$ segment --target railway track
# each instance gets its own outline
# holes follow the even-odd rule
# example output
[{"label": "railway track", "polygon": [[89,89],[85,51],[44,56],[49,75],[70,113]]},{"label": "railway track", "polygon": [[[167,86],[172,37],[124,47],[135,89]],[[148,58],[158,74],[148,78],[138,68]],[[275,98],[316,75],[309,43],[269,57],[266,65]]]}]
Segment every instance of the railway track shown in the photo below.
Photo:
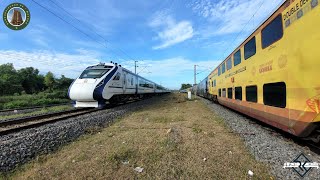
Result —
[{"label": "railway track", "polygon": [[80,109],[77,109],[52,113],[47,114],[21,118],[8,120],[0,122],[0,136],[2,135],[6,135],[12,133],[18,132],[22,130],[41,126],[43,125],[52,123],[78,116],[97,111],[101,110],[100,109],[84,108]]},{"label": "railway track", "polygon": [[316,133],[313,138],[300,138],[286,132],[280,129],[278,129],[270,125],[251,117],[244,114],[238,112],[233,109],[223,106],[225,108],[237,114],[240,114],[250,120],[249,124],[257,124],[270,134],[274,136],[283,137],[287,139],[287,141],[291,141],[290,140],[301,146],[305,146],[309,148],[310,150],[319,155],[320,155],[320,129],[315,132]]},{"label": "railway track", "polygon": [[11,112],[25,110],[29,110],[43,108],[52,107],[64,105],[69,105],[72,103],[62,103],[60,104],[55,104],[43,106],[39,106],[27,107],[22,108],[8,109],[0,110],[0,113]]}]

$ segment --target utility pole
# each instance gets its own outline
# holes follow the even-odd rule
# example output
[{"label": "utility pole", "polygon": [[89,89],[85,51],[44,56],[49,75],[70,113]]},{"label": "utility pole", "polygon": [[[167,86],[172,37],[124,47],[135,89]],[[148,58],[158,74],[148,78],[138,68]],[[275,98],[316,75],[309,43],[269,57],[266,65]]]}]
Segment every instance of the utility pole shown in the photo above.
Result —
[{"label": "utility pole", "polygon": [[[135,93],[137,97],[138,91],[138,82],[139,84],[138,80],[138,76],[135,77],[135,81],[136,91]],[[135,61],[135,76],[136,74],[136,70],[137,66],[136,63],[139,61]]]},{"label": "utility pole", "polygon": [[194,85],[195,89],[194,94],[196,98],[197,93],[196,80],[196,74],[197,76],[196,71],[196,66],[198,65],[194,65]]},{"label": "utility pole", "polygon": [[136,75],[136,69],[138,66],[136,64],[138,61],[135,61],[135,73]]}]

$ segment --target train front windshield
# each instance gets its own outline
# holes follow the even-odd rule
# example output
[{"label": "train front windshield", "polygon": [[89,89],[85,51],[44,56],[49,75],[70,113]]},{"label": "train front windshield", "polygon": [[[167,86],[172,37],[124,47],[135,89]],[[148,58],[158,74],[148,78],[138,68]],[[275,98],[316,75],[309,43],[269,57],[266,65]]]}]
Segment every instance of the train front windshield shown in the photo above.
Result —
[{"label": "train front windshield", "polygon": [[88,70],[83,70],[85,71],[81,74],[80,79],[91,78],[93,79],[100,78],[110,70],[111,69],[86,69]]}]

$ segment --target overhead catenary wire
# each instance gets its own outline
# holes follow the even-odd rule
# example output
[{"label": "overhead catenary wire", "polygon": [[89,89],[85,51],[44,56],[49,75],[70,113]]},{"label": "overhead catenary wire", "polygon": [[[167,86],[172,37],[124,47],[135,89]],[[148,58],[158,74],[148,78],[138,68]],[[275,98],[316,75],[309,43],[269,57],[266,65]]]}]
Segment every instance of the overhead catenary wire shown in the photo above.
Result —
[{"label": "overhead catenary wire", "polygon": [[227,47],[223,53],[223,56],[225,56],[225,54],[229,48],[230,44],[231,46],[239,37],[241,33],[242,35],[242,33],[246,27],[255,16],[263,5],[265,1],[266,0],[262,0],[262,2],[255,12],[246,23],[241,30],[236,36],[233,41],[229,41],[231,42],[227,45]]},{"label": "overhead catenary wire", "polygon": [[[103,39],[106,44],[108,41],[107,39],[100,34],[98,33],[92,28],[84,23],[84,22],[77,18],[69,12],[64,8],[54,1],[52,0],[48,0],[51,2],[61,9],[70,16],[75,19],[79,22],[84,25],[102,39]],[[123,54],[129,58],[129,59],[134,60],[134,58],[133,58],[124,51],[123,50],[119,48],[119,52]],[[114,53],[119,56],[119,54],[115,52],[115,50],[109,46],[108,48]],[[121,58],[121,55],[120,56]]]},{"label": "overhead catenary wire", "polygon": [[[234,41],[230,41],[230,42],[227,46],[227,47],[223,53],[223,56],[225,56],[225,54],[233,43],[237,42],[236,41],[245,29],[249,24],[251,20],[254,20],[254,18],[264,4],[266,2],[263,0],[259,7],[257,9],[254,13],[246,23],[239,33],[235,36],[237,37],[232,40]],[[284,1],[285,0],[281,0],[283,1],[280,1],[280,4],[279,2],[275,9],[279,7]]]},{"label": "overhead catenary wire", "polygon": [[34,0],[31,0],[39,6],[41,7],[64,22],[71,26],[75,29],[80,32],[87,37],[92,40],[98,43],[104,47],[107,47],[106,44],[104,44],[98,41],[91,36],[87,33],[83,31],[79,28],[75,26],[69,22],[67,21],[63,18],[52,11],[46,7],[39,3]]},{"label": "overhead catenary wire", "polygon": [[[103,47],[110,51],[114,54],[120,57],[122,57],[122,55],[121,55],[114,50],[114,49],[109,46],[107,46],[107,41],[102,35],[98,33],[92,28],[83,23],[80,19],[77,18],[69,12],[64,8],[58,4],[54,1],[53,0],[49,0],[50,2],[54,4],[63,11],[68,14],[68,15],[87,27],[92,32],[98,36],[103,40],[103,42],[99,41],[93,37],[89,34],[79,28],[63,18],[63,17],[54,12],[45,6],[34,0],[32,0],[33,2],[42,8],[49,12],[53,15],[61,20],[75,29],[84,35],[88,38],[94,41],[99,44]],[[119,51],[130,59],[134,59],[130,56],[124,51],[120,49]]]}]

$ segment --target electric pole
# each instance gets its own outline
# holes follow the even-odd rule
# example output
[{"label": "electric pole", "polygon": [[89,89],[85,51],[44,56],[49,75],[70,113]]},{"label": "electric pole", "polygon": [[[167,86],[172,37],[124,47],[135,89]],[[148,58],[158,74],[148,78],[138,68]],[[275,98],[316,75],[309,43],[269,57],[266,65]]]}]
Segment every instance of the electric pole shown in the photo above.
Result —
[{"label": "electric pole", "polygon": [[136,64],[138,61],[135,61],[135,73],[136,75],[136,69],[138,66]]},{"label": "electric pole", "polygon": [[196,74],[197,76],[196,71],[196,66],[198,65],[194,65],[194,85],[195,89],[194,94],[196,97],[197,93],[196,80]]}]

